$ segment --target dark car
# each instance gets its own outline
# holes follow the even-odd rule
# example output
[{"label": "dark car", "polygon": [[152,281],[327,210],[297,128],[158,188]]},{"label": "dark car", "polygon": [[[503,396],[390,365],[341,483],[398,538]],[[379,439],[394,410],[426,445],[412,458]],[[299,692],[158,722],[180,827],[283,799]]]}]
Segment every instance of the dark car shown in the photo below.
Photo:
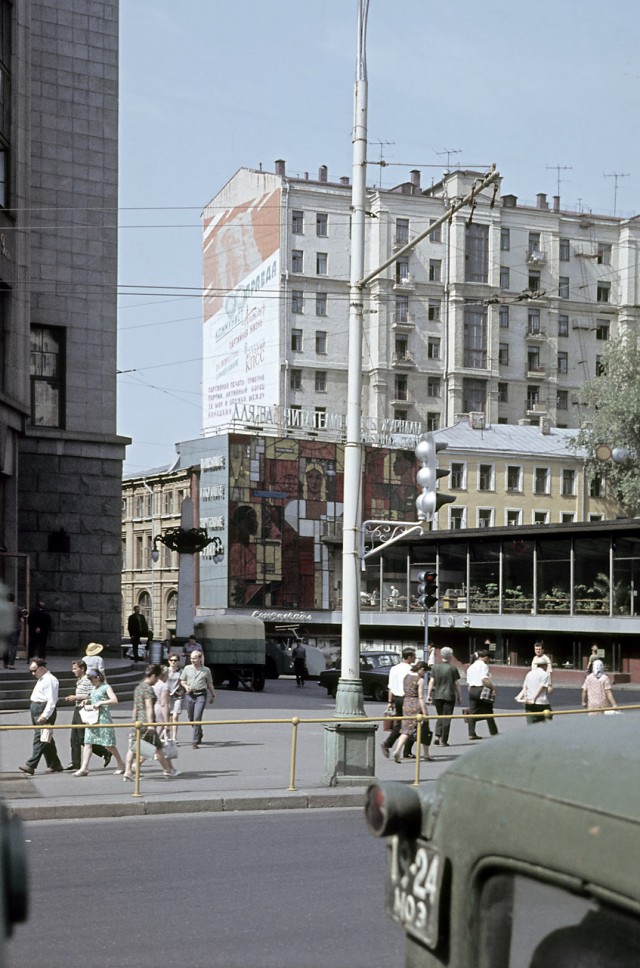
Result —
[{"label": "dark car", "polygon": [[[400,656],[393,652],[365,652],[360,654],[360,672],[363,685],[364,696],[382,702],[388,699],[388,678],[391,667],[400,661]],[[327,689],[329,697],[335,697],[340,673],[339,667],[322,671],[319,677],[319,684]]]}]

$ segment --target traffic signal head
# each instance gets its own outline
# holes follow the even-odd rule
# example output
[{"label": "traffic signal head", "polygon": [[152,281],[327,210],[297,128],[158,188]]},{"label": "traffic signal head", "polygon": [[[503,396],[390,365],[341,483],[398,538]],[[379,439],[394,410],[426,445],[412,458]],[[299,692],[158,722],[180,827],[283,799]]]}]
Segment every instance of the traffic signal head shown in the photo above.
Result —
[{"label": "traffic signal head", "polygon": [[416,501],[416,507],[418,520],[425,521],[431,521],[435,513],[445,504],[455,501],[455,496],[440,494],[437,490],[437,479],[449,476],[449,470],[437,467],[437,453],[445,450],[448,445],[444,442],[436,442],[431,434],[423,434],[420,439],[415,449],[415,455],[423,466],[418,470],[416,479],[418,485],[422,490]]},{"label": "traffic signal head", "polygon": [[422,571],[417,575],[418,581],[418,603],[426,609],[433,607],[437,602],[438,598],[437,591],[437,573],[434,571]]}]

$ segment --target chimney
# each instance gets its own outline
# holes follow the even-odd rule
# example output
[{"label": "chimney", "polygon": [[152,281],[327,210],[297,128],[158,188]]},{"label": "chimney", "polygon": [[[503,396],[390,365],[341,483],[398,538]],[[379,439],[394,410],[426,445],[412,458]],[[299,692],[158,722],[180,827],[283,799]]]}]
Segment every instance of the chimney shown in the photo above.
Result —
[{"label": "chimney", "polygon": [[546,193],[538,193],[536,197],[537,199],[537,209],[548,210],[548,205],[546,195]]},{"label": "chimney", "polygon": [[553,211],[555,212],[559,212],[560,210],[560,196],[558,195],[554,195],[553,198]]},{"label": "chimney", "polygon": [[551,429],[551,425],[549,416],[541,416],[539,422],[539,427],[541,434],[546,435],[550,435]]},{"label": "chimney", "polygon": [[318,180],[323,183],[326,183],[328,178],[328,169],[326,165],[322,165],[319,169],[318,174]]},{"label": "chimney", "polygon": [[340,184],[344,186],[348,186],[350,182],[349,181],[349,177],[347,176],[341,176],[340,179]]},{"label": "chimney", "polygon": [[420,185],[421,175],[420,171],[416,169],[410,171],[410,182],[414,188],[420,189]]},{"label": "chimney", "polygon": [[508,194],[502,197],[502,203],[503,207],[508,208],[517,208],[517,196],[512,194]]},{"label": "chimney", "polygon": [[286,173],[285,168],[285,161],[281,159],[275,160],[275,173],[277,176],[284,177]]}]

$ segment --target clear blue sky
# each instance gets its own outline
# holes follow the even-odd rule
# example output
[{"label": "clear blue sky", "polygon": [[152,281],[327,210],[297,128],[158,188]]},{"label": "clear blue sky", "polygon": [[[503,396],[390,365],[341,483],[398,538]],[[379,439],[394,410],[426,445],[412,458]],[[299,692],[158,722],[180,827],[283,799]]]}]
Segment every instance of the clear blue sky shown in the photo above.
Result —
[{"label": "clear blue sky", "polygon": [[[177,441],[200,435],[201,300],[200,211],[239,167],[263,167],[272,171],[275,158],[285,158],[289,172],[313,172],[326,163],[330,179],[350,174],[357,0],[180,0],[121,0],[120,55],[120,231],[119,370],[119,432],[132,438],[125,470],[133,474],[172,461]],[[563,206],[612,213],[615,183],[603,173],[629,173],[618,181],[617,215],[640,213],[638,142],[640,11],[636,0],[580,1],[460,0],[452,4],[425,0],[370,0],[368,46],[370,158],[395,163],[382,171],[382,186],[401,182],[411,167],[446,164],[443,149],[461,149],[451,160],[466,166],[496,163],[503,177],[502,189],[532,202],[537,192],[557,194],[557,172],[546,166],[571,166],[560,174]],[[442,175],[442,166],[422,169],[422,185]],[[380,168],[371,167],[367,183],[380,184]]]}]

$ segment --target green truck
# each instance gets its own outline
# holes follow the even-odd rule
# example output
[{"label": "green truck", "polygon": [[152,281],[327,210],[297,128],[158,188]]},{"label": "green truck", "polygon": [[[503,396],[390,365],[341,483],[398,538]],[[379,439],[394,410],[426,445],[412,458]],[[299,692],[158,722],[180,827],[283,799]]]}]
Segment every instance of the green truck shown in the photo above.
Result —
[{"label": "green truck", "polygon": [[396,783],[373,784],[367,792],[366,817],[373,834],[387,838],[386,906],[389,914],[406,932],[406,968],[620,968],[640,964],[640,713],[629,711],[621,715],[558,717],[552,725],[535,725],[487,742],[462,757],[433,784],[416,788]]},{"label": "green truck", "polygon": [[264,623],[257,618],[225,614],[197,616],[194,622],[194,633],[203,648],[205,664],[211,669],[214,684],[217,688],[226,681],[231,689],[240,686],[260,692],[264,689],[266,673],[266,644]]}]

